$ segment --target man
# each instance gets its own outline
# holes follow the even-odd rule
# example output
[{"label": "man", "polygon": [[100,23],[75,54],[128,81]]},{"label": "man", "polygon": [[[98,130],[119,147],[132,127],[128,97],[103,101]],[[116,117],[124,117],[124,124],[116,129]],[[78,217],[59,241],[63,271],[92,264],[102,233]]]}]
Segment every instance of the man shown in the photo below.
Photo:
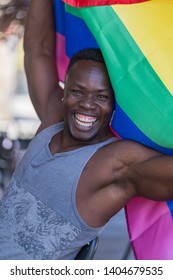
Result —
[{"label": "man", "polygon": [[173,199],[173,157],[165,156],[133,141],[118,141],[109,130],[109,124],[114,109],[113,105],[113,94],[107,71],[100,51],[94,49],[81,51],[71,60],[66,76],[64,94],[57,84],[57,75],[54,57],[54,34],[53,7],[50,0],[31,0],[25,36],[25,64],[30,95],[36,110],[41,120],[41,124],[24,157],[15,172],[5,194],[0,207],[0,259],[74,259],[81,247],[100,233],[106,223],[134,196],[142,196],[156,200],[164,200]]}]

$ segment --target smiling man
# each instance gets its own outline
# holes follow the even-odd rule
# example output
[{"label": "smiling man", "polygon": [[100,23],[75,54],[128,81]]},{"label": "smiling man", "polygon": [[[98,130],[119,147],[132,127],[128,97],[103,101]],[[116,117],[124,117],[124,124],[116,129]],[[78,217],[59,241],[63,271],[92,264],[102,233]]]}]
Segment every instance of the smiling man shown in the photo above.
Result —
[{"label": "smiling man", "polygon": [[49,0],[31,0],[25,35],[25,65],[31,99],[41,121],[37,134],[31,142],[26,153],[14,173],[0,205],[0,259],[74,259],[81,247],[99,234],[111,217],[117,213],[132,197],[141,196],[156,200],[164,200],[173,199],[173,157],[165,156],[133,141],[118,141],[109,130],[109,124],[114,110],[113,93],[109,78],[102,55],[99,49],[91,49],[83,50],[75,55],[70,62],[66,76],[64,93],[58,85],[56,67],[54,58],[55,36],[53,13],[53,3]]},{"label": "smiling man", "polygon": [[65,82],[64,97],[63,101],[64,105],[64,115],[65,129],[74,139],[84,141],[90,141],[90,144],[110,138],[111,134],[109,128],[110,119],[112,115],[114,102],[113,97],[113,91],[110,82],[100,50],[96,49],[91,49],[87,50],[83,50],[73,57],[72,61],[69,65]]}]

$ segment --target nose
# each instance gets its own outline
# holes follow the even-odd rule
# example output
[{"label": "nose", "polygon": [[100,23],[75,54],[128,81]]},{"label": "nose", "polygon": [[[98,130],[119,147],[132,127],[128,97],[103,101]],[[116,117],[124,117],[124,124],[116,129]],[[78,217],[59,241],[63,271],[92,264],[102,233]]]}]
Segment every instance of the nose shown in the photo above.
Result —
[{"label": "nose", "polygon": [[95,101],[93,96],[92,95],[90,96],[84,95],[86,96],[83,96],[80,102],[80,106],[85,109],[87,110],[91,110],[95,109]]}]

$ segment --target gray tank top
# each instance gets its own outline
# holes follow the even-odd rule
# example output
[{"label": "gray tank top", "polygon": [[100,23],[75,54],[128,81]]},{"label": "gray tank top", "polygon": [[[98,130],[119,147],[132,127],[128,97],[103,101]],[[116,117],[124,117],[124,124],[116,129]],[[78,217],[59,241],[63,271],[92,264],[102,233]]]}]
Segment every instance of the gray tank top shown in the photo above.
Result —
[{"label": "gray tank top", "polygon": [[76,192],[79,179],[85,166],[88,161],[97,150],[107,144],[117,140],[118,139],[114,137],[104,142],[83,147],[75,150],[51,155],[49,148],[49,144],[51,139],[55,134],[63,129],[63,123],[59,123],[51,126],[39,133],[31,142],[26,153],[16,169],[10,183],[0,204],[0,260],[18,259],[22,260],[31,259],[51,259],[74,259],[81,247],[100,233],[103,228],[93,228],[87,225],[78,212],[76,206]]}]

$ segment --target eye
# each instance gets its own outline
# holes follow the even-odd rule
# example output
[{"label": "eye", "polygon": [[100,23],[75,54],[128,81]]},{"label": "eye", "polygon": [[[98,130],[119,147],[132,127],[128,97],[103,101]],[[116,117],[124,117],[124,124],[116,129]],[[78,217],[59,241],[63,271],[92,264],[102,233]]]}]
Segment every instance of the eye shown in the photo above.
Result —
[{"label": "eye", "polygon": [[80,90],[76,89],[73,89],[69,91],[76,95],[83,95],[83,92]]},{"label": "eye", "polygon": [[99,94],[97,97],[98,99],[103,100],[107,100],[109,97],[108,96],[103,94]]}]

